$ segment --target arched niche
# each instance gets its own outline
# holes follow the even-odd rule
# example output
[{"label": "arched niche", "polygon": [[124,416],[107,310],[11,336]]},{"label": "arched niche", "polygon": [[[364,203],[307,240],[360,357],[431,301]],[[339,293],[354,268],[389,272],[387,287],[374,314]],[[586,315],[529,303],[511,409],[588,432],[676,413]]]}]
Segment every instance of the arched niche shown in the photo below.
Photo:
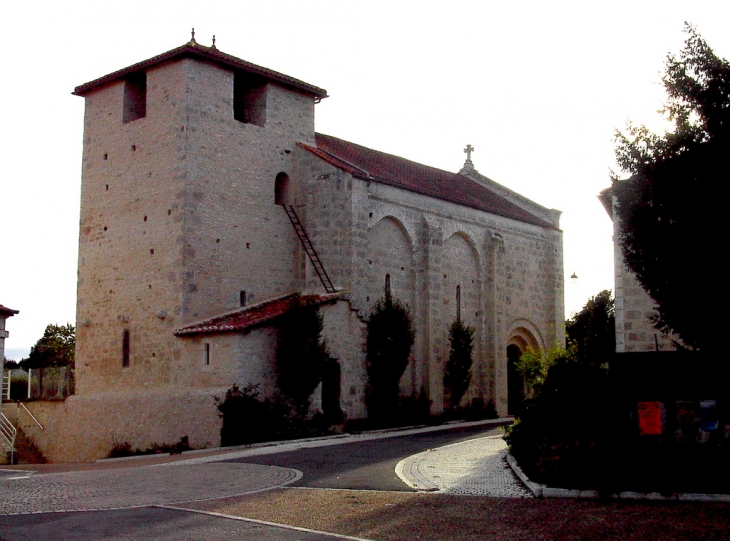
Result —
[{"label": "arched niche", "polygon": [[393,297],[412,305],[413,299],[413,242],[407,230],[399,220],[391,216],[385,216],[368,230],[367,273],[368,278],[367,295],[366,301],[371,305],[379,298],[384,296],[387,283]]},{"label": "arched niche", "polygon": [[285,172],[281,172],[276,176],[275,183],[275,205],[287,205],[292,204],[291,184],[289,176]]}]

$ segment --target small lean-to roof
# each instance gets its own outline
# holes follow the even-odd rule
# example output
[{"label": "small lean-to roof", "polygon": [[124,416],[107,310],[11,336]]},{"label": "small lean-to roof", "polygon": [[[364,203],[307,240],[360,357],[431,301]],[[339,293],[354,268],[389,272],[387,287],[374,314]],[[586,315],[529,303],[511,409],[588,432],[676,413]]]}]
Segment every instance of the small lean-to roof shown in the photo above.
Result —
[{"label": "small lean-to roof", "polygon": [[99,87],[125,78],[134,73],[147,70],[164,62],[186,58],[194,58],[209,61],[225,67],[257,75],[263,78],[314,96],[319,99],[327,98],[327,92],[323,89],[283,74],[245,61],[222,52],[214,47],[207,47],[192,41],[182,46],[102,77],[76,87],[73,94],[83,96]]},{"label": "small lean-to roof", "polygon": [[282,315],[296,306],[303,306],[317,305],[336,300],[341,295],[338,293],[325,294],[301,295],[292,294],[245,307],[233,312],[184,327],[173,332],[177,336],[189,336],[207,334],[214,334],[244,331],[252,327],[266,323]]},{"label": "small lean-to roof", "polygon": [[19,313],[19,311],[8,308],[0,304],[0,316],[6,317],[10,317],[14,315]]},{"label": "small lean-to roof", "polygon": [[464,175],[445,171],[382,152],[374,150],[327,135],[316,134],[316,148],[303,142],[298,145],[331,164],[359,178],[393,186],[442,200],[462,205],[537,226],[553,229],[558,229],[546,221],[509,201],[498,194]]}]

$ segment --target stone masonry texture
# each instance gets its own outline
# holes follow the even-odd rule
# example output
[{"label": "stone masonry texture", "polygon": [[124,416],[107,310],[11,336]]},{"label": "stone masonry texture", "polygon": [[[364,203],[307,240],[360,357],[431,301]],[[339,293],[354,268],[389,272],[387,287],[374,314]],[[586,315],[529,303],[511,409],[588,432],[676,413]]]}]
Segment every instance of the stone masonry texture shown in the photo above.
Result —
[{"label": "stone masonry texture", "polygon": [[125,78],[111,79],[85,92],[77,316],[76,394],[62,403],[38,402],[28,404],[47,429],[42,431],[24,427],[47,457],[54,461],[91,460],[105,456],[116,442],[142,448],[153,443],[173,443],[186,434],[193,447],[218,446],[220,425],[213,400],[233,384],[257,383],[266,395],[276,394],[274,367],[277,334],[275,321],[239,332],[175,337],[174,330],[241,308],[243,298],[248,305],[296,292],[325,291],[283,208],[275,203],[276,178],[287,180],[282,198],[296,210],[340,298],[321,306],[330,353],[341,366],[340,404],[347,419],[366,417],[365,333],[369,310],[383,294],[387,276],[393,295],[408,304],[416,332],[416,343],[400,388],[404,395],[427,393],[435,413],[443,409],[443,369],[449,353],[448,328],[458,316],[476,330],[471,385],[463,401],[480,398],[507,414],[507,345],[545,348],[564,339],[562,241],[557,211],[549,211],[473,172],[473,179],[553,226],[547,228],[351,174],[349,167],[338,167],[296,144],[315,145],[314,110],[318,96],[259,74],[254,124],[234,119],[235,69],[229,65],[182,55],[144,68],[146,91],[143,116],[124,123]]}]

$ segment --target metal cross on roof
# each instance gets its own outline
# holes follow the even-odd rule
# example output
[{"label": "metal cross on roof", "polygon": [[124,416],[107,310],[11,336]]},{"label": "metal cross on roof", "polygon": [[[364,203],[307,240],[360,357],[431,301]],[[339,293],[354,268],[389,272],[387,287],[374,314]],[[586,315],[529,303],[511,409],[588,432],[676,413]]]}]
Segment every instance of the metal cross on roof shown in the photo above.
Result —
[{"label": "metal cross on roof", "polygon": [[192,28],[191,33],[191,43],[195,43],[195,32],[194,28]]},{"label": "metal cross on roof", "polygon": [[467,161],[471,162],[471,153],[474,152],[475,149],[469,144],[467,144],[466,149],[465,147],[464,151],[467,155]]}]

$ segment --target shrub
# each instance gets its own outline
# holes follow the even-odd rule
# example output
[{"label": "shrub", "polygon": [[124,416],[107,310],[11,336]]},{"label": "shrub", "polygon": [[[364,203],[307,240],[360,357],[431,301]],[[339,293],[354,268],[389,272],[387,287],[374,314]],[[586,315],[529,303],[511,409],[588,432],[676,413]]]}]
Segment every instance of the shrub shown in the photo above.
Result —
[{"label": "shrub", "polygon": [[249,384],[242,389],[235,383],[231,388],[227,390],[225,398],[222,402],[216,397],[217,407],[219,414],[223,421],[221,431],[221,447],[243,445],[265,440],[272,428],[268,421],[269,408],[265,402],[259,399],[260,394],[257,385]]},{"label": "shrub", "polygon": [[409,310],[406,304],[387,295],[378,300],[371,311],[367,327],[367,358],[366,363],[368,378],[366,398],[369,416],[374,422],[386,425],[393,424],[398,405],[399,393],[399,381],[408,364],[415,335]]},{"label": "shrub", "polygon": [[469,386],[471,379],[471,374],[474,328],[464,324],[458,318],[451,326],[449,330],[449,338],[451,347],[449,358],[446,364],[443,378],[445,401],[448,409],[454,409],[458,407]]},{"label": "shrub", "polygon": [[128,441],[122,442],[115,442],[107,457],[109,458],[117,458],[131,456],[135,456],[167,453],[172,454],[180,454],[183,452],[191,450],[189,443],[189,437],[186,435],[181,437],[179,441],[174,444],[162,444],[154,443],[144,449],[132,449],[131,445]]},{"label": "shrub", "polygon": [[280,318],[276,360],[277,381],[282,394],[302,410],[302,415],[306,415],[312,394],[322,379],[324,366],[328,359],[326,343],[322,338],[323,320],[316,306],[303,305],[300,297],[296,297],[294,306]]},{"label": "shrub", "polygon": [[460,410],[465,421],[473,421],[489,419],[497,419],[498,417],[495,406],[493,401],[489,400],[486,404],[483,398],[475,397],[466,405]]},{"label": "shrub", "polygon": [[525,471],[534,480],[554,486],[580,486],[587,471],[599,464],[599,454],[612,449],[612,441],[619,439],[611,408],[612,404],[606,371],[594,365],[586,365],[561,357],[551,366],[540,392],[527,402],[520,418],[508,429],[505,437],[512,453]]},{"label": "shrub", "polygon": [[520,359],[515,366],[518,374],[522,377],[526,393],[525,398],[529,400],[537,396],[540,392],[547,376],[550,367],[560,360],[567,359],[570,353],[555,343],[551,348],[546,351],[537,350],[529,348],[521,355]]},{"label": "shrub", "polygon": [[261,399],[257,384],[248,384],[242,389],[235,384],[226,393],[225,400],[216,399],[218,414],[223,420],[221,431],[221,446],[249,445],[253,443],[323,435],[329,433],[319,417],[308,422],[300,405],[291,400],[280,396],[269,399]]}]

